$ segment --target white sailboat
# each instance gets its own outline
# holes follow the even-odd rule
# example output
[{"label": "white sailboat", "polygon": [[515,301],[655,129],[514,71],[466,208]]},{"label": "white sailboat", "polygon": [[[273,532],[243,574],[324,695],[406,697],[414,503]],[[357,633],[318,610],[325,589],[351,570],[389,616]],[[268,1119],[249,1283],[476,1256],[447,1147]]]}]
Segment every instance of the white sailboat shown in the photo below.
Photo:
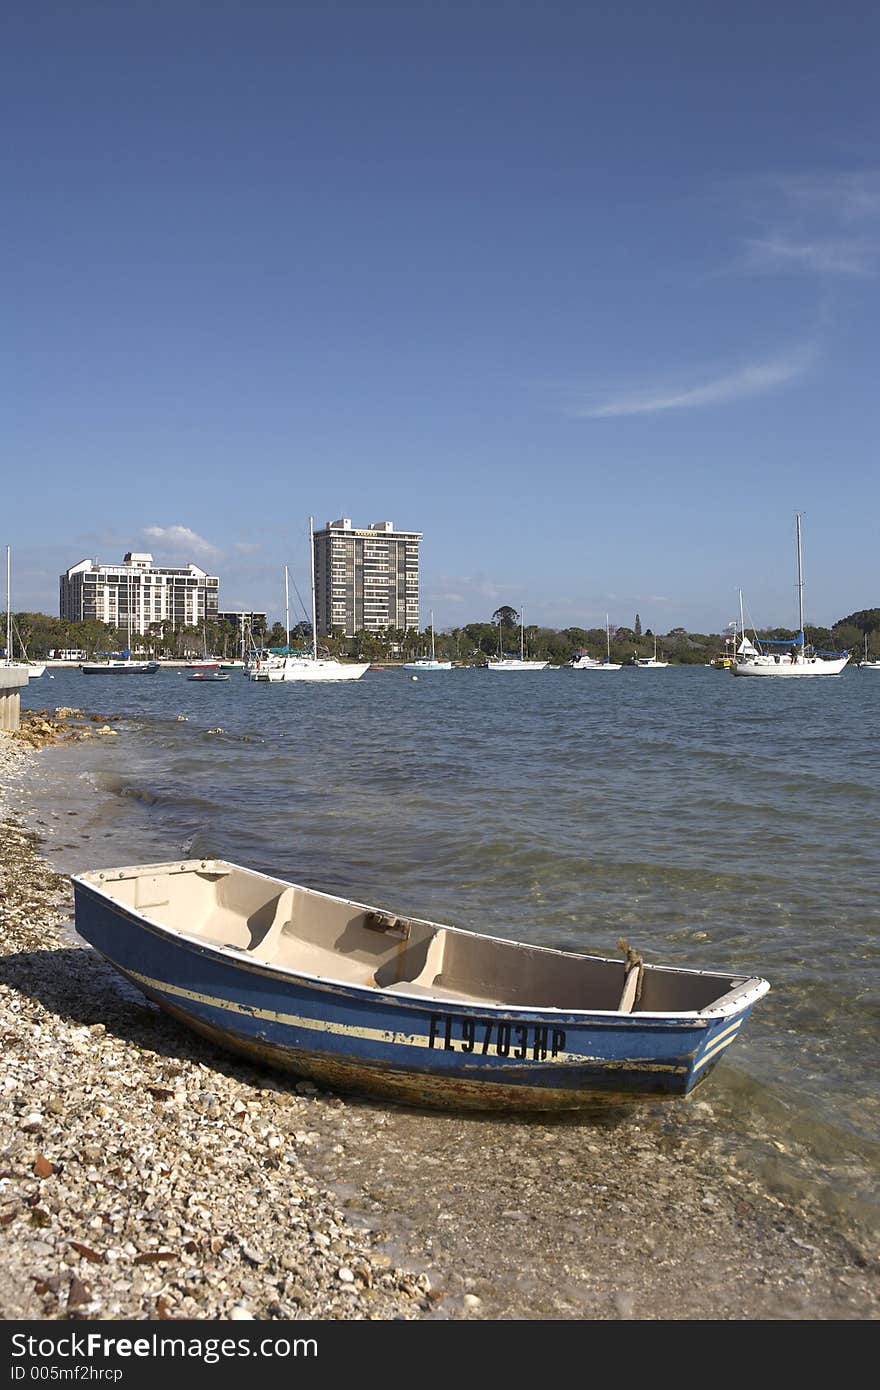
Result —
[{"label": "white sailboat", "polygon": [[7,544],[6,551],[6,628],[5,655],[0,664],[7,669],[13,669],[25,672],[29,679],[36,678],[43,675],[45,670],[45,663],[31,661],[27,656],[22,642],[22,658],[18,660],[14,659],[13,652],[13,628],[11,606],[11,548]]},{"label": "white sailboat", "polygon": [[654,653],[653,658],[636,657],[634,664],[637,668],[644,669],[662,669],[668,667],[669,663],[657,657],[657,639],[655,634],[654,639]]},{"label": "white sailboat", "polygon": [[806,642],[804,634],[804,591],[801,530],[801,514],[796,512],[796,530],[798,577],[799,628],[795,639],[783,641],[755,638],[754,642],[748,641],[743,630],[743,639],[737,652],[733,669],[736,676],[762,676],[784,678],[795,678],[811,676],[839,676],[850,658],[850,653],[816,651]]},{"label": "white sailboat", "polygon": [[880,659],[873,659],[868,657],[868,638],[866,632],[865,637],[865,653],[864,657],[858,664],[858,669],[873,670],[880,671]]},{"label": "white sailboat", "polygon": [[313,517],[309,517],[309,528],[311,569],[312,653],[290,653],[289,590],[289,576],[285,565],[286,650],[282,655],[256,656],[245,672],[249,680],[282,683],[297,681],[334,681],[360,679],[369,668],[369,663],[342,662],[333,658],[318,657],[315,584]]},{"label": "white sailboat", "polygon": [[606,659],[602,661],[585,654],[570,663],[571,669],[605,671],[618,671],[622,668],[620,663],[612,663],[610,653],[610,633],[609,618],[606,613]]},{"label": "white sailboat", "polygon": [[[545,669],[549,663],[544,661],[526,659],[524,649],[524,617],[521,610],[520,658],[505,658],[501,655],[496,659],[488,661],[488,670],[507,672],[516,671],[537,671]],[[501,626],[499,622],[499,643],[500,641]]]},{"label": "white sailboat", "polygon": [[12,654],[12,625],[11,602],[11,553],[10,548],[7,544],[6,551],[6,634],[4,656],[0,663],[4,668],[27,672],[27,663],[14,660]]},{"label": "white sailboat", "polygon": [[131,576],[129,572],[127,591],[127,636],[128,644],[124,652],[106,656],[103,660],[80,663],[80,672],[87,675],[155,675],[160,668],[157,660],[139,660],[131,657],[132,627],[132,589]]},{"label": "white sailboat", "polygon": [[431,638],[431,656],[404,663],[403,670],[421,671],[443,671],[452,669],[452,660],[438,660],[435,656],[434,625],[433,609],[430,614]]}]

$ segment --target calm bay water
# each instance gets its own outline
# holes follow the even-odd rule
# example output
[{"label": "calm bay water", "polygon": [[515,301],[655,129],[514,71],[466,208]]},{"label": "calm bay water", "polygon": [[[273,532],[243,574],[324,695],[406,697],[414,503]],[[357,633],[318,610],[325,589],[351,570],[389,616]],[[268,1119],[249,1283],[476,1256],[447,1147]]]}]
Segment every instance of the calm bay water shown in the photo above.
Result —
[{"label": "calm bay water", "polygon": [[419,676],[391,669],[342,686],[255,685],[236,672],[228,683],[196,685],[170,669],[148,678],[83,677],[77,670],[49,673],[22,693],[25,708],[72,706],[123,716],[120,736],[45,754],[36,795],[51,858],[67,871],[190,855],[223,857],[293,880],[393,909],[533,942],[613,955],[624,936],[649,960],[761,974],[773,988],[702,1091],[735,1146],[782,1184],[817,1184],[863,1212],[868,1209],[877,1174],[877,982],[880,939],[880,874],[878,870],[880,675],[850,669],[840,680],[792,682],[740,680],[704,667],[603,674],[565,670],[503,675],[475,669]]}]

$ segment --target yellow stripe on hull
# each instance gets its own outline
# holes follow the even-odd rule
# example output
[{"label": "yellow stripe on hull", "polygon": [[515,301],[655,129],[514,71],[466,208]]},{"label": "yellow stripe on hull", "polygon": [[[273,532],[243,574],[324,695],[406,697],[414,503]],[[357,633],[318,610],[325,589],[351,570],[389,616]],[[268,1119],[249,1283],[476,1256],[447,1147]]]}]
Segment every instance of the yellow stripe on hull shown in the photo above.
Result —
[{"label": "yellow stripe on hull", "polygon": [[[393,1031],[313,1018],[301,1015],[241,1005],[230,1000],[193,991],[128,970],[117,967],[134,983],[164,1004],[165,995],[247,1017],[257,1018],[269,1022],[331,1035],[390,1045],[412,1047],[434,1052],[430,1035],[426,1033]],[[571,1065],[599,1064],[608,1069],[612,1068],[680,1074],[687,1068],[673,1063],[662,1063],[632,1059],[616,1060],[598,1056],[559,1051],[553,1058],[553,1065]],[[181,1009],[180,1015],[189,1021],[193,1017]],[[494,1056],[496,1052],[493,1046],[489,1053]]]}]

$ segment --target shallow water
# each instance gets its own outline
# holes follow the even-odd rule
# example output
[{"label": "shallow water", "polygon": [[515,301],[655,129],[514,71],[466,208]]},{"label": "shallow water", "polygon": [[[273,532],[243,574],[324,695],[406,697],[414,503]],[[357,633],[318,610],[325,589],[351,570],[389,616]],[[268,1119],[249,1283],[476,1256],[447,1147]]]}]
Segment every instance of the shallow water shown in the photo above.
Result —
[{"label": "shallow water", "polygon": [[170,669],[148,678],[87,677],[70,670],[33,682],[22,695],[25,708],[78,707],[123,717],[120,737],[51,751],[33,788],[52,859],[67,870],[194,855],[223,857],[331,892],[498,935],[613,955],[622,935],[650,960],[764,975],[773,989],[701,1091],[734,1147],[782,1185],[808,1184],[837,1201],[864,1209],[876,1184],[878,1099],[875,1080],[880,879],[877,867],[880,760],[875,734],[880,706],[880,679],[853,669],[837,681],[751,682],[701,667],[601,675],[567,670],[504,676],[475,669],[410,677],[393,669],[341,686],[258,685],[235,672],[228,683],[196,685]]}]

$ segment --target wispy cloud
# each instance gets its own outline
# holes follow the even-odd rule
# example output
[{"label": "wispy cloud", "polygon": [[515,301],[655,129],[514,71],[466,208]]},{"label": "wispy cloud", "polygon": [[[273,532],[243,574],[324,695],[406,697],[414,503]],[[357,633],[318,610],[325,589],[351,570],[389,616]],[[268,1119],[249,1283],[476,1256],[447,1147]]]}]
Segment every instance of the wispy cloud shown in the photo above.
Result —
[{"label": "wispy cloud", "polygon": [[825,209],[838,221],[849,222],[880,216],[880,170],[869,169],[830,173],[767,176],[761,183],[769,193],[779,195],[794,207]]},{"label": "wispy cloud", "polygon": [[261,547],[258,543],[246,542],[233,542],[232,549],[239,554],[248,555],[259,553]]},{"label": "wispy cloud", "polygon": [[767,361],[752,363],[708,380],[683,382],[671,386],[621,390],[596,400],[597,392],[583,392],[579,400],[572,400],[565,412],[577,418],[601,419],[722,405],[761,394],[796,381],[807,372],[814,356],[811,350],[799,349],[789,355]]},{"label": "wispy cloud", "polygon": [[747,268],[756,271],[799,269],[813,272],[862,276],[875,274],[880,256],[880,247],[875,243],[861,239],[800,242],[778,237],[746,238]]},{"label": "wispy cloud", "polygon": [[218,548],[186,526],[180,525],[173,525],[168,527],[152,526],[145,527],[143,533],[150,541],[155,543],[166,552],[175,555],[193,555],[205,558],[219,557],[222,553]]},{"label": "wispy cloud", "polygon": [[742,239],[744,253],[737,269],[742,273],[802,272],[825,275],[871,276],[880,268],[880,171],[864,170],[833,174],[766,176],[736,190],[740,211],[752,224],[756,232]]}]

